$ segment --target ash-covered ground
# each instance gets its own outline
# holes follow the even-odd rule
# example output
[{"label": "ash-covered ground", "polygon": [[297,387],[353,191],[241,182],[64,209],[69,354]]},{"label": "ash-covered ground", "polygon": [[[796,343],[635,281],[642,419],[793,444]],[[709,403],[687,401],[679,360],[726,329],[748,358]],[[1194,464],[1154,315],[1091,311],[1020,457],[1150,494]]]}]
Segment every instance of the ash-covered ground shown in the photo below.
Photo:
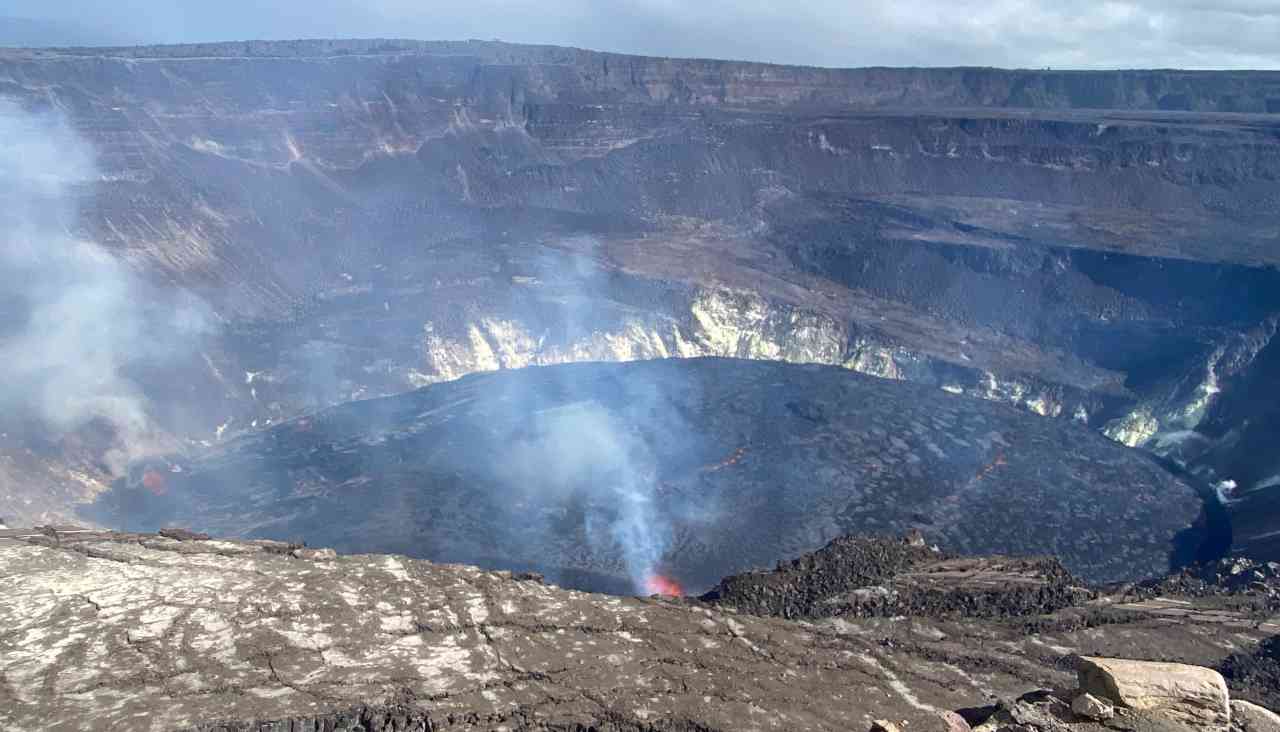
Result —
[{"label": "ash-covered ground", "polygon": [[[446,730],[678,730],[685,731],[902,729],[961,732],[1006,729],[1059,732],[1225,730],[1227,725],[1167,716],[1167,712],[1209,714],[1232,699],[1233,732],[1257,732],[1240,713],[1242,701],[1276,707],[1276,641],[1280,626],[1280,575],[1259,583],[1246,578],[1255,568],[1210,564],[1187,572],[1215,579],[1190,595],[1177,590],[1181,577],[1155,596],[1148,585],[1090,589],[1073,580],[1051,559],[950,555],[895,537],[844,537],[773,572],[726,578],[716,598],[624,598],[564,590],[529,577],[389,555],[338,556],[330,550],[268,541],[231,541],[174,530],[159,535],[47,529],[0,530],[0,574],[11,582],[0,596],[0,723],[17,728],[234,731],[363,730],[383,732]],[[1082,655],[1196,664],[1170,683],[1168,667],[1160,667],[1155,707],[1108,708],[1115,719],[1098,720],[1070,712]],[[850,597],[885,598],[888,605],[850,604]]]}]

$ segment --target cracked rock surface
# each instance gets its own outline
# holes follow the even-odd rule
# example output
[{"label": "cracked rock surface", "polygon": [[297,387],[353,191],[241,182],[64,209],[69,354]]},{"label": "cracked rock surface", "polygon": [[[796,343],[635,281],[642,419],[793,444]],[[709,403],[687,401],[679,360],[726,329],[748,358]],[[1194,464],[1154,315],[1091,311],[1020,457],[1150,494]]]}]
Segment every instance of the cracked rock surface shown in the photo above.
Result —
[{"label": "cracked rock surface", "polygon": [[9,729],[342,729],[359,720],[364,729],[866,729],[875,718],[906,722],[909,729],[942,729],[941,712],[1072,681],[1074,656],[1100,653],[1214,665],[1233,649],[1247,650],[1280,629],[1272,620],[1223,611],[1185,613],[1171,624],[1158,602],[1105,598],[1108,623],[1072,622],[1097,607],[1070,608],[1031,625],[1014,619],[828,618],[809,623],[757,617],[687,601],[628,598],[580,593],[469,566],[441,565],[390,555],[335,556],[275,542],[240,542],[131,534],[8,531],[0,540],[0,723]]}]

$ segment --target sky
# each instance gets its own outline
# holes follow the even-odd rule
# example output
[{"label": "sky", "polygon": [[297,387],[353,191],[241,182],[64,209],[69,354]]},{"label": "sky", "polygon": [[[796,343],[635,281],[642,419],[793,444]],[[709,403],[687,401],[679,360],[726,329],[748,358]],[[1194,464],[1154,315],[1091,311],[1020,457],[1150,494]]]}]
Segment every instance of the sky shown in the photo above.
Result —
[{"label": "sky", "polygon": [[552,44],[647,55],[709,57],[826,66],[945,66],[968,65],[1034,68],[1239,68],[1280,69],[1280,0],[811,0],[466,0],[217,0],[6,0],[0,21],[0,44],[31,44],[38,37],[55,44],[60,33],[82,44],[87,37],[106,43],[157,43],[260,39],[384,37],[436,40],[495,39],[511,42]]}]

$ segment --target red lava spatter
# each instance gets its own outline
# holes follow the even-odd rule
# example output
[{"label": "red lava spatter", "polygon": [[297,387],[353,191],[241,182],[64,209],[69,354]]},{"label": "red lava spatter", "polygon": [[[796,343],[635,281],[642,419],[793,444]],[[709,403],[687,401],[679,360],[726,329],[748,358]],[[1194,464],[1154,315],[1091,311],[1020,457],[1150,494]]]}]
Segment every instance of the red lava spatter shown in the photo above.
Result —
[{"label": "red lava spatter", "polygon": [[660,574],[651,574],[645,581],[645,592],[649,595],[657,595],[679,597],[684,595],[684,590],[678,581]]},{"label": "red lava spatter", "polygon": [[975,480],[981,480],[986,477],[994,470],[998,467],[1004,466],[1008,464],[1003,452],[999,452],[991,463],[983,467],[975,476]]}]

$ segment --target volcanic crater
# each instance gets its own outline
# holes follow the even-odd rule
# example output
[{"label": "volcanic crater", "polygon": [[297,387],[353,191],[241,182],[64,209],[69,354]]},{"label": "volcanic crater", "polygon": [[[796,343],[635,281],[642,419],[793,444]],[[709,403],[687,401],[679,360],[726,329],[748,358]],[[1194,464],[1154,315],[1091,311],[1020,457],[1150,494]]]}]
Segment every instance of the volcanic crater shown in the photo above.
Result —
[{"label": "volcanic crater", "polygon": [[[17,410],[0,416],[0,514],[21,525],[85,520],[154,529],[169,521],[237,536],[268,535],[501,566],[535,565],[576,586],[636,590],[641,567],[671,561],[672,579],[703,590],[725,574],[811,551],[842,531],[929,527],[951,549],[1059,552],[1072,570],[1099,580],[1152,573],[1197,553],[1197,534],[1263,558],[1276,552],[1276,384],[1280,287],[1280,74],[1273,72],[1077,72],[982,69],[822,69],[645,57],[501,43],[331,40],[84,49],[0,49],[0,93],[23,113],[54,116],[94,151],[94,174],[67,185],[68,231],[98,245],[156,292],[197,297],[214,325],[164,360],[133,356],[120,369],[146,407],[147,445],[113,445],[111,423],[60,432]],[[561,363],[707,357],[825,364],[845,371],[710,362],[604,367],[478,375]],[[1226,498],[1229,532],[1201,519],[1200,494]],[[612,459],[531,463],[574,447]],[[496,401],[504,390],[533,402],[522,416]],[[25,303],[2,300],[5,322],[25,323]],[[1164,468],[1099,436],[1162,454]],[[103,449],[144,458],[122,472]],[[619,485],[606,501],[582,486]],[[797,378],[816,391],[768,384]],[[639,545],[640,556],[597,547]]]}]

